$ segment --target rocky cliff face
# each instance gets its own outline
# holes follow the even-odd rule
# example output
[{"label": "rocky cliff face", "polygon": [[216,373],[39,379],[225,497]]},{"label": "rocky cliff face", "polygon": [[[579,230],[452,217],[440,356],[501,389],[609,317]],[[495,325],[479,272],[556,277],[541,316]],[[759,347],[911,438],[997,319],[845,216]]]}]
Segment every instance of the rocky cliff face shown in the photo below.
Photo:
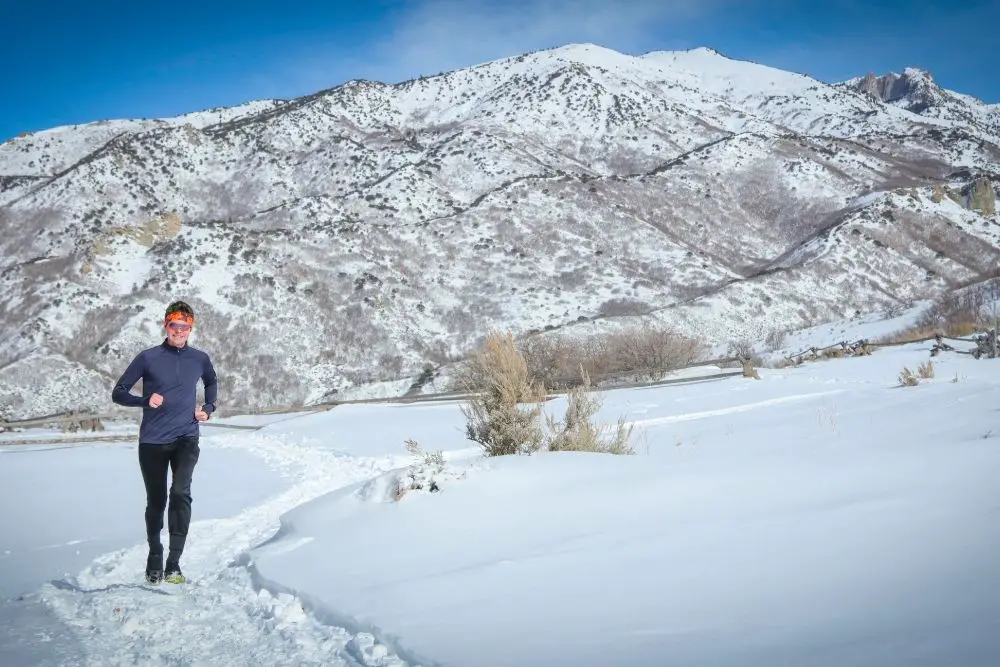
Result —
[{"label": "rocky cliff face", "polygon": [[909,67],[903,74],[891,73],[881,76],[870,73],[856,82],[852,87],[857,91],[871,96],[885,103],[903,103],[904,108],[915,113],[920,113],[935,104],[939,99],[934,82],[929,72]]}]

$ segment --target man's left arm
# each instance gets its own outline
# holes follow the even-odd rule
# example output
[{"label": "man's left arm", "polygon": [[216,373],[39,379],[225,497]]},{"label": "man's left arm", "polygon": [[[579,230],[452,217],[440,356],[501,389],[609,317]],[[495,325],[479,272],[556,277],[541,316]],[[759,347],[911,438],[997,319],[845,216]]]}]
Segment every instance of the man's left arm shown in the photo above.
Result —
[{"label": "man's left arm", "polygon": [[203,410],[210,416],[216,409],[217,394],[218,390],[217,383],[217,375],[210,357],[206,354],[204,358],[201,378],[204,386],[204,399]]}]

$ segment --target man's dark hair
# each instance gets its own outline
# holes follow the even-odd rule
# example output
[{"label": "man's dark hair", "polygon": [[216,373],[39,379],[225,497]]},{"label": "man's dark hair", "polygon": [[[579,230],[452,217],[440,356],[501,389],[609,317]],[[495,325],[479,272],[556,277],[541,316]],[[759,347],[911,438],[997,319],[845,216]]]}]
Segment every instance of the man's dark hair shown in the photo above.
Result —
[{"label": "man's dark hair", "polygon": [[173,301],[166,309],[164,317],[166,317],[173,313],[177,312],[194,317],[194,311],[185,301]]}]

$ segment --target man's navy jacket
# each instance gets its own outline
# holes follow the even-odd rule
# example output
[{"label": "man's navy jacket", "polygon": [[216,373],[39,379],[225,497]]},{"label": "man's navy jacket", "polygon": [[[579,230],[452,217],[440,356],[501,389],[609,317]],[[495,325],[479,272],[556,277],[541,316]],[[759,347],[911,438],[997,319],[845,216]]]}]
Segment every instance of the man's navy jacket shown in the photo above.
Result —
[{"label": "man's navy jacket", "polygon": [[[123,406],[144,407],[140,428],[139,443],[166,444],[182,436],[200,436],[199,424],[195,417],[198,379],[204,383],[204,411],[210,414],[214,411],[217,397],[217,375],[208,354],[188,345],[181,348],[172,347],[165,339],[161,345],[144,350],[135,358],[120,377],[112,392],[112,402]],[[157,408],[149,407],[149,399],[154,392],[163,396],[163,403]],[[131,394],[130,389],[141,379],[143,383],[141,397]]]}]

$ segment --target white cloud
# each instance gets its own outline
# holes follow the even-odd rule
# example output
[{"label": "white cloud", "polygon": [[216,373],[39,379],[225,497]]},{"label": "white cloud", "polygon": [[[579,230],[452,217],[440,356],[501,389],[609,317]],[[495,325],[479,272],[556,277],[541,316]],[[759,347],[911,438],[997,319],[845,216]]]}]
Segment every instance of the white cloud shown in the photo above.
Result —
[{"label": "white cloud", "polygon": [[376,44],[374,69],[382,71],[386,79],[399,79],[472,65],[533,50],[571,43],[591,42],[626,52],[635,53],[661,47],[657,39],[666,24],[688,20],[702,15],[711,1],[696,3],[689,0],[633,0],[629,2],[609,2],[605,0],[541,0],[533,2],[487,2],[471,3],[460,0],[427,0],[401,16],[390,34]]},{"label": "white cloud", "polygon": [[661,49],[697,46],[677,37],[687,22],[703,17],[729,0],[630,0],[624,3],[606,0],[425,0],[408,5],[387,17],[385,31],[349,54],[335,44],[322,45],[290,56],[277,71],[263,73],[277,96],[299,95],[335,85],[347,79],[366,78],[390,83],[465,67],[534,50],[588,42],[632,54]]}]

